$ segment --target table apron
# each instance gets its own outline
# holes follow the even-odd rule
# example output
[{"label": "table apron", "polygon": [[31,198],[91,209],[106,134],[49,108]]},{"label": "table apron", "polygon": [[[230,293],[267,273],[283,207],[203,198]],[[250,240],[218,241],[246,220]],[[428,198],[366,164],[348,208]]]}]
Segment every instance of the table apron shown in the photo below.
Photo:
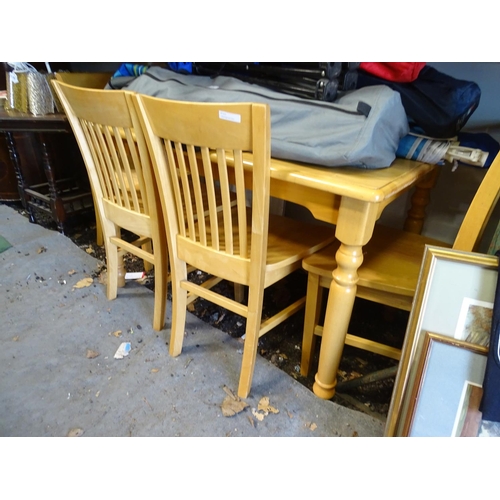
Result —
[{"label": "table apron", "polygon": [[341,199],[339,195],[320,190],[291,183],[281,180],[271,178],[270,185],[270,190],[271,196],[287,201],[292,202],[307,208],[316,219],[327,223],[336,224],[337,222]]}]

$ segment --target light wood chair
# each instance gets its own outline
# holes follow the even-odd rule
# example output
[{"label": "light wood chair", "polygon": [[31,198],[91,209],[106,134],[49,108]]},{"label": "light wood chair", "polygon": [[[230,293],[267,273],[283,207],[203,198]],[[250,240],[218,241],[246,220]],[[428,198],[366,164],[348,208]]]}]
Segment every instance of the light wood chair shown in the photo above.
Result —
[{"label": "light wood chair", "polygon": [[[262,321],[263,295],[266,288],[301,267],[302,259],[330,243],[334,238],[322,227],[269,214],[270,192],[270,113],[268,105],[247,103],[220,104],[179,102],[140,95],[136,95],[159,189],[166,224],[171,268],[172,294],[172,322],[169,353],[175,357],[182,352],[188,295],[199,296],[246,318],[246,329],[238,395],[244,399],[250,393],[259,338],[303,307],[304,297],[269,319]],[[187,264],[220,278],[248,287],[248,302],[240,303],[188,280]],[[216,211],[215,184],[220,190],[223,202],[221,211]],[[244,152],[252,154],[253,165],[245,167]],[[253,190],[251,207],[247,207],[245,190]],[[230,204],[230,193],[236,193],[236,207]],[[204,196],[208,201],[208,207],[203,202]]]},{"label": "light wood chair", "polygon": [[[110,79],[113,73],[111,72],[55,72],[55,79],[74,86],[87,88],[104,89],[104,88]],[[104,243],[101,224],[97,210],[96,211],[96,241],[98,246],[102,246]],[[56,104],[58,108],[61,108],[62,104],[56,98]]]},{"label": "light wood chair", "polygon": [[[154,330],[161,330],[164,324],[167,294],[167,246],[162,213],[157,190],[153,177],[149,153],[132,99],[132,93],[124,91],[87,89],[69,85],[55,80],[53,85],[65,110],[81,151],[95,196],[95,203],[102,225],[107,263],[107,297],[111,300],[117,297],[119,249],[133,254],[155,267],[155,292],[153,326]],[[124,240],[121,236],[122,228],[139,237],[132,243]]]},{"label": "light wood chair", "polygon": [[[356,296],[364,299],[400,309],[410,311],[418,280],[425,245],[449,247],[447,243],[420,235],[380,225],[376,225],[372,238],[363,250],[363,261],[358,271],[359,280],[357,284]],[[321,251],[303,260],[303,267],[308,273],[307,299],[304,324],[301,363],[301,374],[305,376],[309,375],[312,355],[314,351],[316,337],[322,335],[322,326],[318,324],[321,311],[323,289],[329,289],[336,264],[336,254],[340,244],[336,242]],[[465,216],[453,245],[454,249],[466,251],[476,251],[486,226],[500,193],[500,154],[488,170]],[[348,333],[345,339],[345,344],[399,360],[402,350],[381,343],[372,341],[361,336]]]}]

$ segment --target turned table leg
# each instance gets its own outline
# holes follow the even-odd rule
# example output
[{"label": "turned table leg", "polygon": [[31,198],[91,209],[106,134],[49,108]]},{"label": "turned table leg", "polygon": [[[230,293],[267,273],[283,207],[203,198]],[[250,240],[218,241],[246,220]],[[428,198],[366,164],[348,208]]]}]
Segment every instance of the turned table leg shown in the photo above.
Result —
[{"label": "turned table leg", "polygon": [[315,379],[313,390],[316,395],[324,399],[330,399],[334,396],[337,379],[337,373],[341,358],[347,333],[355,298],[358,278],[357,271],[363,260],[362,246],[349,246],[342,244],[336,255],[337,267],[333,273],[333,278],[330,288],[321,345],[318,369]]},{"label": "turned table leg", "polygon": [[330,399],[334,396],[337,379],[337,373],[343,350],[356,295],[358,276],[357,270],[361,266],[363,259],[363,247],[371,238],[377,216],[377,205],[348,198],[342,198],[336,230],[336,236],[342,244],[336,254],[337,268],[332,272],[333,279],[330,286],[320,350],[319,362],[313,390],[316,395],[324,399]]},{"label": "turned table leg", "polygon": [[407,214],[403,230],[414,233],[421,234],[425,220],[426,210],[430,200],[430,194],[431,190],[436,184],[439,172],[439,168],[435,168],[420,182],[416,185],[415,190],[411,198],[411,206]]}]

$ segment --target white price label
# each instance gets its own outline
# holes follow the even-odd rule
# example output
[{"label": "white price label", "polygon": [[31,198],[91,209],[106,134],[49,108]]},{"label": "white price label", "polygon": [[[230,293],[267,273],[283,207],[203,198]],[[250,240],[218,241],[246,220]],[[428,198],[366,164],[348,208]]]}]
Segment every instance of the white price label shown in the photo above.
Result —
[{"label": "white price label", "polygon": [[219,111],[219,118],[223,120],[229,121],[237,123],[241,123],[241,116],[240,114],[232,113],[220,110]]}]

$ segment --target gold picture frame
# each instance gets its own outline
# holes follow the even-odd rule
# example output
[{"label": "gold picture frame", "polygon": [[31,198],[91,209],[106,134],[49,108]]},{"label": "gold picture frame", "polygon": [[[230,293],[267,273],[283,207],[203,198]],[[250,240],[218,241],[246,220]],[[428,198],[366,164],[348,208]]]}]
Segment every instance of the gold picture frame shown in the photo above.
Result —
[{"label": "gold picture frame", "polygon": [[477,394],[481,395],[488,351],[487,347],[473,344],[442,335],[426,332],[417,363],[416,379],[410,396],[408,409],[401,432],[401,436],[430,437],[447,437],[468,435],[472,431],[477,437],[480,421],[478,410],[479,404]]},{"label": "gold picture frame", "polygon": [[427,332],[431,332],[455,342],[462,342],[456,338],[457,326],[465,298],[482,303],[494,303],[498,271],[498,258],[495,256],[471,252],[466,252],[435,246],[427,246],[424,253],[419,279],[409,319],[385,428],[385,436],[403,436],[412,410],[412,406],[419,381],[418,364],[421,359]]}]

